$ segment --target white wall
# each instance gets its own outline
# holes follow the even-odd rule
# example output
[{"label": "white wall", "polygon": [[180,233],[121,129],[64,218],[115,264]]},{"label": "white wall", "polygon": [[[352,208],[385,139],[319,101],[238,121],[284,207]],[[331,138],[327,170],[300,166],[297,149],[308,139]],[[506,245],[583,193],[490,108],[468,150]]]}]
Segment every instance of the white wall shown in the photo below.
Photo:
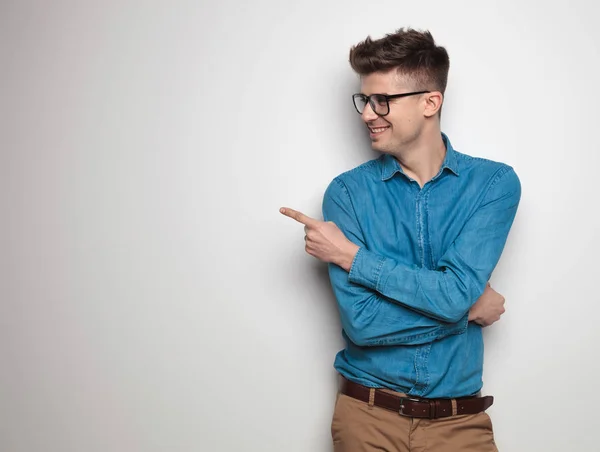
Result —
[{"label": "white wall", "polygon": [[420,2],[308,1],[197,2],[189,1],[20,2],[4,0],[0,5],[0,270],[0,450],[4,452],[330,451],[329,425],[336,388],[332,359],[341,346],[340,326],[324,266],[304,254],[303,229],[277,212],[285,204],[319,217],[322,193],[332,177],[374,156],[349,98],[359,85],[347,63],[348,47],[370,34],[376,38],[403,25],[429,29],[450,54],[452,65],[442,127],[459,151],[507,162],[515,167],[523,184],[522,201],[509,243],[491,283],[507,297],[507,314],[486,332],[485,392],[497,396],[491,411],[501,451],[596,451],[599,367],[598,296],[598,121],[600,36],[597,5],[591,1]]}]

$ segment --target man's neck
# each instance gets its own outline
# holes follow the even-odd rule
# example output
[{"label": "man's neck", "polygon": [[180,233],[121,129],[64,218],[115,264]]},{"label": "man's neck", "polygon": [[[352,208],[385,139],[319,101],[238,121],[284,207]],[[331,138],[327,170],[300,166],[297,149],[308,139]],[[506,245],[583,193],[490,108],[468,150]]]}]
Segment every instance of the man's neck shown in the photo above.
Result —
[{"label": "man's neck", "polygon": [[446,148],[439,129],[424,132],[418,140],[409,147],[394,155],[400,164],[405,174],[419,183],[421,187],[437,175],[444,161],[446,154]]}]

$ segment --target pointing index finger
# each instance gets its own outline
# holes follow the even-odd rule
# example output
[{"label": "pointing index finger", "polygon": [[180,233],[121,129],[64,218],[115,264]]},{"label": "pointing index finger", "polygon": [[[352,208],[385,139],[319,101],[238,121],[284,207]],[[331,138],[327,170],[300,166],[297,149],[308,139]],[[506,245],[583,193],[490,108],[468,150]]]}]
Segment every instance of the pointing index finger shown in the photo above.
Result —
[{"label": "pointing index finger", "polygon": [[281,208],[280,211],[282,214],[295,220],[298,222],[310,227],[317,225],[319,221],[308,216],[300,212],[290,208]]}]

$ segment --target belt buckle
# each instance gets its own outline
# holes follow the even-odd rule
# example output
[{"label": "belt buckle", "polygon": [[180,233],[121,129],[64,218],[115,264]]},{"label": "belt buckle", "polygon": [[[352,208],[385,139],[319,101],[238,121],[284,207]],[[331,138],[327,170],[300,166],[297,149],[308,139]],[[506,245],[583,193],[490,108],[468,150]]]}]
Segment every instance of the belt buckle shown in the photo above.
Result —
[{"label": "belt buckle", "polygon": [[406,416],[411,416],[407,414],[406,414],[403,412],[405,400],[413,402],[421,402],[421,400],[413,397],[400,397],[400,404],[399,415]]}]

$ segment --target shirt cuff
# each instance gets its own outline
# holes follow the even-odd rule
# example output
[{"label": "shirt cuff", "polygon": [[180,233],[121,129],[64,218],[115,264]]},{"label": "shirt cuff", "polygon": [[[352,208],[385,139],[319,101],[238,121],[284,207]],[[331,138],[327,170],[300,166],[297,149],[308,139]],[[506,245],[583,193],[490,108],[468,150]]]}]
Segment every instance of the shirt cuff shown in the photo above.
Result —
[{"label": "shirt cuff", "polygon": [[453,324],[449,324],[448,326],[443,329],[443,336],[446,337],[446,336],[462,334],[467,330],[468,324],[468,317],[469,313],[467,312],[458,322]]},{"label": "shirt cuff", "polygon": [[386,259],[385,257],[376,254],[363,247],[360,247],[353,260],[349,274],[349,281],[380,292],[380,282],[381,272]]}]

